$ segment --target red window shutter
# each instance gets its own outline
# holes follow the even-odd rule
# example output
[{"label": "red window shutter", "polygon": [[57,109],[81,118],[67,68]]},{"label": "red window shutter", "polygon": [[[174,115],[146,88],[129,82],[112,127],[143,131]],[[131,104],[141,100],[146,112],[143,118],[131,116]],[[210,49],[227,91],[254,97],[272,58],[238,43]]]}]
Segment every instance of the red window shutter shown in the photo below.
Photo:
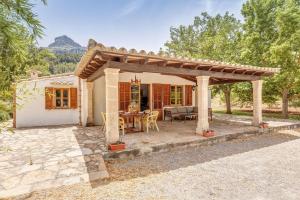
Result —
[{"label": "red window shutter", "polygon": [[165,106],[170,105],[170,85],[168,84],[164,84],[163,87],[163,95],[164,93],[163,101],[163,105]]},{"label": "red window shutter", "polygon": [[162,98],[161,93],[162,88],[162,84],[152,84],[153,96],[153,109],[161,109]]},{"label": "red window shutter", "polygon": [[70,108],[75,109],[77,108],[77,88],[70,88]]},{"label": "red window shutter", "polygon": [[48,87],[46,87],[45,90],[45,109],[53,109],[54,107],[54,100],[53,102],[54,96],[54,88]]},{"label": "red window shutter", "polygon": [[185,105],[190,106],[192,105],[192,85],[186,85],[185,88]]},{"label": "red window shutter", "polygon": [[130,83],[126,82],[120,82],[119,85],[119,110],[126,111],[128,110],[128,107],[130,103]]}]

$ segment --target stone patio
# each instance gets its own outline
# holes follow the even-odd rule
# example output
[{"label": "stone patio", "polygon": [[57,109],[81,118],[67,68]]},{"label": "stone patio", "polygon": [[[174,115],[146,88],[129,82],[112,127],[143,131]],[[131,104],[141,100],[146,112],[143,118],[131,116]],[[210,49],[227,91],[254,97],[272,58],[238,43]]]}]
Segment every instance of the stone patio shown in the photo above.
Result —
[{"label": "stone patio", "polygon": [[252,120],[252,116],[240,116],[221,114],[214,114],[213,121],[210,121],[210,128],[216,132],[215,137],[209,138],[204,137],[195,133],[197,124],[196,120],[192,120],[182,121],[176,120],[172,123],[169,121],[159,121],[158,124],[160,131],[149,130],[149,133],[143,132],[126,134],[122,137],[122,141],[126,143],[126,149],[118,152],[105,152],[104,159],[124,158],[138,156],[160,151],[167,151],[172,148],[176,147],[187,146],[206,145],[228,140],[247,134],[260,134],[263,132],[269,132],[276,131],[280,129],[291,129],[300,126],[300,122],[295,120],[275,119],[266,118],[264,121],[269,123],[269,129],[261,129],[251,125]]},{"label": "stone patio", "polygon": [[4,197],[8,195],[16,195],[42,189],[53,187],[97,180],[108,176],[102,156],[102,152],[106,150],[104,134],[100,134],[100,127],[79,128],[75,126],[65,126],[60,127],[23,129],[17,130],[11,135],[8,133],[0,134],[0,145],[3,149],[0,152],[0,197]]},{"label": "stone patio", "polygon": [[[23,129],[18,129],[11,135],[7,133],[0,134],[0,198],[15,195],[32,192],[32,191],[65,185],[69,185],[81,182],[92,182],[108,176],[103,157],[114,153],[107,152],[107,147],[105,143],[105,139],[100,127],[88,127],[82,128],[75,126],[58,126],[56,127],[46,127]],[[127,147],[125,151],[133,151],[146,152],[150,150],[166,147],[187,146],[191,143],[207,142],[209,144],[220,141],[225,137],[235,138],[237,134],[258,133],[259,129],[250,125],[251,117],[240,117],[216,114],[215,113],[213,122],[210,122],[210,128],[216,131],[216,137],[212,138],[206,138],[195,134],[196,125],[196,121],[175,121],[172,123],[168,121],[162,121],[158,123],[161,132],[152,131],[148,132],[127,134],[121,139],[126,143]],[[283,127],[296,126],[300,125],[298,121],[284,120],[264,120],[270,122],[270,126],[278,126]]]},{"label": "stone patio", "polygon": [[[126,134],[122,139],[126,144],[128,149],[140,148],[144,148],[153,146],[165,143],[170,143],[187,142],[196,140],[201,139],[208,139],[198,134],[195,134],[196,130],[197,122],[194,120],[181,121],[177,120],[172,122],[166,121],[162,121],[158,122],[159,130],[161,131],[157,132],[153,130],[149,131],[149,133],[143,132]],[[242,132],[258,131],[258,128],[250,125],[234,122],[228,122],[215,119],[210,123],[210,128],[216,132],[216,135],[225,135]]]}]

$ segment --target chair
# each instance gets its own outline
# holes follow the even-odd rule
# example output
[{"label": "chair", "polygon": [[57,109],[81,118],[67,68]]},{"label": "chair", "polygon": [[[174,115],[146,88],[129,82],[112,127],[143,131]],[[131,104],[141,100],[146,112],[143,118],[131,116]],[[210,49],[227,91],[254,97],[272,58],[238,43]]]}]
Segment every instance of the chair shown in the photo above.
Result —
[{"label": "chair", "polygon": [[151,115],[151,110],[144,110],[143,112],[144,114],[142,118],[143,123],[146,119],[147,117],[147,116]]},{"label": "chair", "polygon": [[123,117],[119,117],[119,130],[122,130],[122,134],[124,137],[125,133],[125,122]]},{"label": "chair", "polygon": [[106,113],[102,112],[101,113],[101,114],[103,122],[102,131],[105,131],[106,127]]},{"label": "chair", "polygon": [[159,129],[157,124],[157,120],[159,113],[159,111],[152,111],[150,114],[145,116],[144,121],[143,121],[146,127],[147,134],[149,132],[149,128],[155,129],[156,127],[156,129],[159,133]]}]

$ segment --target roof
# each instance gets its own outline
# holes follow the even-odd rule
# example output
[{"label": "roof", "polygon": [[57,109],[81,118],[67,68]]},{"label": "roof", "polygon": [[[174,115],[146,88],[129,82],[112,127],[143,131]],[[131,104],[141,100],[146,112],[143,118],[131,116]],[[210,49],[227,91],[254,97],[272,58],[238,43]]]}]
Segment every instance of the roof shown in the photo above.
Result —
[{"label": "roof", "polygon": [[22,79],[18,80],[18,82],[31,81],[43,80],[48,79],[59,78],[71,76],[75,76],[73,72],[69,73],[55,74],[52,75],[42,76],[41,76],[34,79],[30,78]]},{"label": "roof", "polygon": [[[138,51],[134,49],[127,50],[126,48],[107,47],[93,40],[89,41],[88,49],[81,59],[74,74],[81,78],[86,79],[92,75],[106,63],[109,62],[116,62],[126,64],[134,63],[140,65],[145,65],[144,69],[151,68],[152,65],[164,67],[170,70],[175,68],[182,69],[191,69],[195,76],[189,72],[189,77],[184,75],[186,79],[187,78],[195,80],[196,72],[201,72],[204,74],[209,74],[208,72],[215,74],[231,74],[231,76],[226,76],[233,78],[235,75],[256,77],[271,76],[280,71],[279,68],[271,68],[237,64],[204,59],[199,59],[187,58],[161,52],[156,54],[152,51],[148,52],[144,50]],[[222,79],[221,75],[216,77],[217,78]],[[121,69],[126,71],[126,66]],[[247,78],[242,79],[247,81]]]}]

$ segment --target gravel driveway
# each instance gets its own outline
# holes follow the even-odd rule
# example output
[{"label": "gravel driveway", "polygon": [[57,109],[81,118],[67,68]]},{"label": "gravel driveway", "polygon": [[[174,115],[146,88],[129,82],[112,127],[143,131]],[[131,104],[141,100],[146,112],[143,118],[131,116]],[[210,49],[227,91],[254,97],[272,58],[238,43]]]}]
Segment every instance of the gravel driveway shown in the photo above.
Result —
[{"label": "gravel driveway", "polygon": [[92,187],[87,184],[82,184],[37,192],[26,198],[31,199],[129,199],[220,199],[224,200],[245,199],[299,199],[300,195],[300,140],[295,136],[283,134],[270,134],[241,139],[204,147],[174,150],[170,152],[153,154],[152,156],[136,158],[132,160],[116,161],[107,164],[111,177],[107,184],[101,183]]}]

